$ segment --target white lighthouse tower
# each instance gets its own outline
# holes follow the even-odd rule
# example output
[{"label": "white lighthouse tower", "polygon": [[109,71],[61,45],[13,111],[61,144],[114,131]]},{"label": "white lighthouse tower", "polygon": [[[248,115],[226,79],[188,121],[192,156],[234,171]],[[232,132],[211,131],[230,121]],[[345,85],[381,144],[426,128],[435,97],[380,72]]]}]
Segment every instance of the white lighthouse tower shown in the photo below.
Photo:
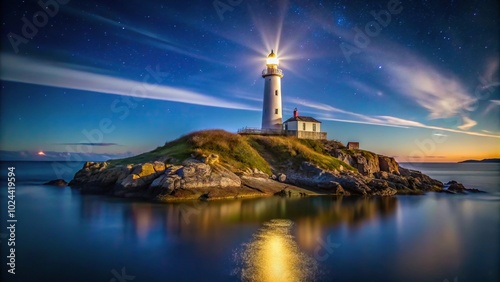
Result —
[{"label": "white lighthouse tower", "polygon": [[277,131],[282,130],[282,106],[281,79],[283,76],[282,70],[278,68],[279,61],[273,50],[272,50],[267,59],[266,64],[266,69],[263,70],[262,75],[265,81],[263,101],[262,122],[262,130]]}]

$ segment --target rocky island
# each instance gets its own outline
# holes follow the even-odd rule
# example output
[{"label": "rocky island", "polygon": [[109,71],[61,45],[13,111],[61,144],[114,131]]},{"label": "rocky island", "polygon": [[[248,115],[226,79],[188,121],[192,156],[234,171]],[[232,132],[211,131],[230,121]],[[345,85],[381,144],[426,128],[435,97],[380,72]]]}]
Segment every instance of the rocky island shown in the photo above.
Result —
[{"label": "rocky island", "polygon": [[[358,149],[348,149],[338,141],[322,140],[308,140],[282,136],[240,135],[220,130],[206,130],[192,133],[181,137],[151,151],[130,158],[111,160],[104,162],[87,162],[76,174],[68,185],[83,192],[100,193],[123,197],[138,197],[162,201],[170,201],[190,199],[215,199],[249,197],[275,195],[292,196],[325,195],[391,196],[397,194],[422,194],[429,191],[445,192],[447,187],[443,183],[417,171],[401,167],[393,158]],[[461,192],[474,190],[464,188]]]}]

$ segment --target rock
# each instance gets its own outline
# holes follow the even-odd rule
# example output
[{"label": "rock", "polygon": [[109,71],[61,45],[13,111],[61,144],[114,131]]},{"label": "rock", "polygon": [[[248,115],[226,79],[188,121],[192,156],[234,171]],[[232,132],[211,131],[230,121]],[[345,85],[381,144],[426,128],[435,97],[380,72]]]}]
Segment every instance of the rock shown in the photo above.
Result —
[{"label": "rock", "polygon": [[315,165],[309,162],[302,162],[299,169],[304,173],[304,174],[313,176],[322,174],[324,172],[322,169]]},{"label": "rock", "polygon": [[67,186],[68,184],[65,180],[61,179],[54,179],[56,180],[52,180],[45,183],[43,185],[57,186],[62,187]]},{"label": "rock", "polygon": [[485,193],[487,192],[478,189],[472,188],[467,188],[465,189],[467,192],[478,193]]},{"label": "rock", "polygon": [[203,158],[202,161],[207,164],[218,164],[219,162],[219,155],[215,154],[211,154],[208,156]]},{"label": "rock", "polygon": [[374,174],[373,176],[378,179],[380,179],[387,180],[389,176],[389,173],[384,171],[380,171],[375,173]]},{"label": "rock", "polygon": [[165,169],[166,168],[165,163],[159,161],[155,161],[154,163],[153,161],[153,167],[156,172],[156,173],[160,174],[158,173],[163,173]]},{"label": "rock", "polygon": [[177,171],[177,174],[184,179],[186,179],[198,177],[205,177],[210,175],[212,170],[211,169],[210,165],[208,165],[204,163],[199,163],[191,162],[186,165],[182,168]]},{"label": "rock", "polygon": [[122,180],[119,184],[120,187],[127,190],[137,189],[144,188],[146,185],[145,181],[138,175],[136,174],[130,174]]},{"label": "rock", "polygon": [[331,182],[323,183],[319,183],[317,186],[317,187],[322,189],[327,190],[332,193],[338,195],[349,195],[350,193],[344,190],[342,186],[338,182],[334,181],[329,181]]},{"label": "rock", "polygon": [[457,181],[452,180],[445,184],[444,189],[445,190],[448,192],[459,193],[465,193],[466,191],[473,192],[479,192],[479,190],[475,189],[466,189],[462,183],[458,183]]},{"label": "rock", "polygon": [[334,188],[333,189],[334,194],[339,195],[346,195],[346,196],[350,195],[350,193],[344,190],[340,184],[339,184]]},{"label": "rock", "polygon": [[332,183],[336,182],[342,186],[343,190],[356,195],[368,195],[371,189],[366,185],[366,181],[362,175],[346,172],[338,173],[324,170],[313,164],[308,162],[302,162],[298,171],[290,170],[286,173],[287,177],[287,182],[299,186],[326,188],[331,187]]},{"label": "rock", "polygon": [[411,171],[408,169],[401,167],[399,167],[400,175],[406,177],[411,176]]},{"label": "rock", "polygon": [[118,182],[122,181],[130,172],[132,166],[123,166],[109,167],[106,162],[102,163],[86,162],[81,170],[78,171],[68,185],[74,187],[80,187],[83,191],[88,190],[96,190],[95,187],[107,188],[105,189],[100,189],[102,193],[108,188],[114,186]]},{"label": "rock", "polygon": [[193,161],[184,162],[185,165],[181,166],[173,166],[168,168],[165,173],[157,178],[151,183],[149,191],[152,194],[159,194],[163,195],[168,194],[178,189],[203,189],[213,187],[224,188],[241,186],[241,181],[239,177],[230,171],[220,166],[216,166],[215,170],[211,168],[211,166],[205,163]]},{"label": "rock", "polygon": [[[438,192],[442,190],[443,184],[439,181],[433,179],[425,175],[418,171],[410,170],[400,167],[398,167],[399,172],[394,171],[394,174],[386,171],[381,171],[373,174],[373,177],[377,180],[381,180],[379,181],[371,181],[370,187],[376,189],[382,189],[381,185],[387,186],[391,188],[396,189],[399,193],[404,194],[422,194],[422,192],[431,191],[436,191]],[[381,183],[380,181],[385,181],[387,185]],[[394,166],[393,168],[388,170],[395,170]]]},{"label": "rock", "polygon": [[[114,162],[87,162],[75,175],[69,185],[76,186],[83,190],[104,192],[126,197],[131,196],[151,197],[159,199],[175,199],[177,195],[207,199],[218,198],[230,195],[237,197],[241,195],[265,194],[270,195],[281,190],[288,192],[306,194],[301,189],[291,185],[308,188],[321,194],[326,194],[347,195],[371,195],[390,196],[397,192],[411,194],[424,191],[442,191],[443,184],[418,171],[402,168],[393,158],[376,154],[365,150],[347,150],[338,142],[330,141],[323,147],[314,148],[317,153],[325,152],[347,163],[339,165],[337,169],[323,169],[325,166],[304,155],[291,154],[288,158],[276,160],[271,153],[262,155],[276,174],[271,176],[254,167],[230,166],[230,159],[222,159],[218,154],[206,153],[206,149],[196,149],[191,157],[181,162],[168,156],[163,156],[150,162],[124,166],[113,166]],[[475,192],[475,189],[467,189],[458,183],[449,183],[447,192]],[[252,178],[245,181],[243,187],[241,181],[246,178]],[[351,171],[350,165],[359,171]],[[298,163],[302,159],[311,160]]]},{"label": "rock", "polygon": [[[377,155],[367,151],[355,150],[345,150],[339,149],[333,151],[333,155],[342,161],[350,165],[358,170],[361,174],[366,175],[370,175],[374,173],[379,171],[379,163]],[[344,168],[342,166],[341,172]]]},{"label": "rock", "polygon": [[381,155],[378,155],[379,170],[382,171],[387,172],[398,175],[400,174],[399,169],[399,165],[395,160],[394,158]]},{"label": "rock", "polygon": [[286,181],[286,175],[284,174],[279,174],[278,179],[278,181],[283,183],[284,182]]},{"label": "rock", "polygon": [[150,186],[150,188],[149,192],[153,195],[164,195],[169,194],[175,190],[181,188],[181,177],[174,173],[172,174],[165,174],[161,176],[154,180]]},{"label": "rock", "polygon": [[150,163],[139,164],[132,167],[130,174],[125,177],[120,181],[116,183],[117,189],[134,190],[141,190],[147,188],[153,181],[157,177],[164,172],[165,168],[164,164],[160,162],[156,162]]},{"label": "rock", "polygon": [[117,167],[109,169],[102,171],[98,174],[96,174],[95,178],[90,181],[93,185],[105,187],[113,185],[119,181],[121,181],[129,175],[131,169],[131,165],[130,167]]},{"label": "rock", "polygon": [[273,194],[276,196],[287,197],[287,193],[286,190],[285,191],[284,189],[279,191]]}]

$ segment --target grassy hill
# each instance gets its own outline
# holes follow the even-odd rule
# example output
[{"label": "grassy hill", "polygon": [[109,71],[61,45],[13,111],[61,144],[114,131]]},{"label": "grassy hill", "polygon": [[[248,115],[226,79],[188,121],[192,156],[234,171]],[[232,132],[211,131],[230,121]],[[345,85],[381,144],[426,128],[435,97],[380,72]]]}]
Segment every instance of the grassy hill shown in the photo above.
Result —
[{"label": "grassy hill", "polygon": [[348,170],[357,171],[353,167],[328,154],[324,141],[314,140],[301,140],[293,137],[277,136],[239,135],[220,130],[205,130],[188,134],[155,149],[155,150],[132,157],[110,161],[111,165],[119,165],[134,164],[154,161],[166,156],[175,159],[179,162],[192,156],[199,158],[213,154],[218,154],[220,163],[234,170],[244,170],[248,168],[256,168],[270,175],[273,168],[280,169],[288,167],[297,168],[302,162],[307,161],[315,164],[324,169],[330,170],[343,168]]}]

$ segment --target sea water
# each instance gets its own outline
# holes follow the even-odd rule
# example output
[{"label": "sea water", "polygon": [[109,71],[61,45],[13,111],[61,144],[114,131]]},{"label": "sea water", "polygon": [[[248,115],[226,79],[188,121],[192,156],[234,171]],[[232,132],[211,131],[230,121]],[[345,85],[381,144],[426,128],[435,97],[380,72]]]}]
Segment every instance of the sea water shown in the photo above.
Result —
[{"label": "sea water", "polygon": [[[500,183],[498,164],[404,164],[404,166],[419,170],[441,181],[457,180],[469,187],[485,190],[486,194],[455,195],[432,193],[421,196],[399,196],[387,198],[333,197],[282,198],[276,197],[205,202],[155,203],[96,195],[86,195],[68,187],[44,186],[40,184],[62,175],[68,182],[82,163],[66,163],[67,167],[75,168],[72,172],[60,170],[63,166],[48,162],[3,162],[1,168],[1,247],[2,281],[287,281],[499,281]],[[16,167],[16,184],[15,275],[8,274],[7,257],[11,249],[7,245],[10,234],[7,229],[7,167]]]}]

